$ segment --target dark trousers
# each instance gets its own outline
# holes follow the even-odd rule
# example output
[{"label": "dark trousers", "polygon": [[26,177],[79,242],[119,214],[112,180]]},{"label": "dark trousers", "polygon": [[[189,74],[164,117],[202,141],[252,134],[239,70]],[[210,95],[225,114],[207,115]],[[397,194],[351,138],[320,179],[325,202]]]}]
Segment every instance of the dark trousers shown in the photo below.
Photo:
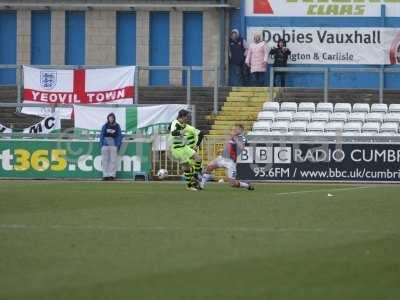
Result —
[{"label": "dark trousers", "polygon": [[[285,73],[283,72],[276,72],[274,75],[274,86],[276,86],[285,87],[286,83],[285,85]],[[280,83],[280,85],[277,84]]]},{"label": "dark trousers", "polygon": [[229,75],[229,85],[232,86],[242,86],[244,82],[244,80],[243,65],[232,64],[231,62],[230,66]]},{"label": "dark trousers", "polygon": [[251,78],[252,86],[265,86],[265,72],[255,72],[251,73]]}]

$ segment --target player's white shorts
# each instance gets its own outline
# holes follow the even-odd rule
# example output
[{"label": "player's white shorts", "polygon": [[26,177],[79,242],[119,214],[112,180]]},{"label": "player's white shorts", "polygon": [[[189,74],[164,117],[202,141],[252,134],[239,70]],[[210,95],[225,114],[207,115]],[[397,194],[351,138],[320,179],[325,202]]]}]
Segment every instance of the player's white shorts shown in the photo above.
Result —
[{"label": "player's white shorts", "polygon": [[212,165],[216,166],[219,168],[225,168],[226,170],[226,174],[229,179],[236,179],[236,164],[232,159],[221,157],[223,156],[218,156],[217,158],[212,161]]}]

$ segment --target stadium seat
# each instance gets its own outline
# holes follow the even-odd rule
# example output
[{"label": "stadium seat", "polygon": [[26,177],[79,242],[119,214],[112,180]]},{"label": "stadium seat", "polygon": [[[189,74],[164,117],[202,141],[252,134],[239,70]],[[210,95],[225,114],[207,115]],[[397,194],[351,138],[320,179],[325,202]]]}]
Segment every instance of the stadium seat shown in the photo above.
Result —
[{"label": "stadium seat", "polygon": [[365,121],[365,117],[366,113],[360,112],[353,112],[348,115],[347,121],[350,122],[359,122],[364,123]]},{"label": "stadium seat", "polygon": [[344,123],[342,122],[329,122],[325,124],[325,129],[324,127],[325,132],[336,132],[340,131],[341,132],[343,131]]},{"label": "stadium seat", "polygon": [[334,112],[338,112],[351,113],[352,109],[351,104],[349,103],[336,103],[334,107]]},{"label": "stadium seat", "polygon": [[365,122],[377,122],[381,123],[383,122],[383,118],[384,114],[383,113],[375,112],[370,112],[372,113],[368,113],[365,118]]},{"label": "stadium seat", "polygon": [[389,113],[385,114],[383,119],[385,123],[386,122],[395,122],[400,123],[400,113]]},{"label": "stadium seat", "polygon": [[371,134],[375,134],[379,133],[380,125],[380,123],[378,122],[366,122],[362,127],[362,132],[365,133]]},{"label": "stadium seat", "polygon": [[350,132],[357,133],[361,133],[362,127],[362,123],[360,122],[349,122],[345,123],[343,128],[343,132]]},{"label": "stadium seat", "polygon": [[371,113],[375,113],[373,112],[380,113],[386,113],[388,112],[388,108],[387,104],[381,103],[374,103],[373,105],[372,103],[371,109]]},{"label": "stadium seat", "polygon": [[296,121],[289,124],[289,130],[292,132],[306,132],[307,126],[307,122],[303,121]]},{"label": "stadium seat", "polygon": [[271,127],[271,132],[275,132],[286,133],[288,132],[289,124],[289,122],[287,121],[277,121],[279,122],[274,122]]},{"label": "stadium seat", "polygon": [[314,121],[316,122],[312,122],[308,123],[307,130],[309,132],[316,132],[323,133],[324,129],[326,123],[321,121]]},{"label": "stadium seat", "polygon": [[300,104],[299,102],[298,108],[298,112],[315,112],[315,103],[311,102],[301,102]]},{"label": "stadium seat", "polygon": [[316,108],[316,112],[328,112],[332,113],[333,111],[333,104],[331,103],[319,102],[321,103],[318,103]]},{"label": "stadium seat", "polygon": [[369,113],[370,111],[370,105],[367,103],[356,103],[352,105],[354,106],[353,107],[352,112],[357,113]]},{"label": "stadium seat", "polygon": [[258,120],[270,121],[274,121],[275,119],[275,112],[271,111],[262,111],[260,112],[259,112],[258,116]]},{"label": "stadium seat", "polygon": [[390,104],[389,107],[389,112],[392,113],[400,113],[400,104]]},{"label": "stadium seat", "polygon": [[347,121],[347,114],[343,112],[336,112],[331,114],[330,113],[329,119],[331,122],[338,121],[336,122],[341,122],[343,123]]},{"label": "stadium seat", "polygon": [[388,122],[383,124],[382,125],[379,132],[382,133],[398,134],[399,130],[399,124],[397,123],[392,122]]},{"label": "stadium seat", "polygon": [[258,121],[253,124],[253,132],[260,131],[270,131],[272,124],[272,122],[270,121]]},{"label": "stadium seat", "polygon": [[293,114],[292,119],[294,121],[304,121],[309,122],[311,119],[311,112],[305,111],[301,111],[303,112],[298,112]]},{"label": "stadium seat", "polygon": [[282,102],[280,107],[280,111],[286,111],[297,112],[297,103],[295,102]]},{"label": "stadium seat", "polygon": [[281,111],[275,114],[275,121],[292,121],[292,117],[293,113],[290,111]]},{"label": "stadium seat", "polygon": [[329,120],[329,113],[327,112],[316,112],[311,115],[311,120],[314,121],[319,121],[328,122]]},{"label": "stadium seat", "polygon": [[279,110],[279,102],[267,102],[263,104],[263,111],[269,111],[278,112]]}]

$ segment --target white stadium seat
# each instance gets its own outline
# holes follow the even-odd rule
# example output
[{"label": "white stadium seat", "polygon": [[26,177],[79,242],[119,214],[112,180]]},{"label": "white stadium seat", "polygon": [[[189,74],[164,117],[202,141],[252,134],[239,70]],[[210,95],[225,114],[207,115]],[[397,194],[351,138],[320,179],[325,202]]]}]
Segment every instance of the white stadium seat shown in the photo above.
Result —
[{"label": "white stadium seat", "polygon": [[258,120],[270,121],[274,121],[275,119],[275,112],[271,111],[261,111],[258,115]]},{"label": "white stadium seat", "polygon": [[317,121],[316,122],[312,122],[308,123],[307,130],[309,132],[321,132],[321,134],[324,130],[325,124],[326,124],[325,122]]},{"label": "white stadium seat", "polygon": [[400,104],[390,104],[389,107],[389,112],[392,113],[400,113]]},{"label": "white stadium seat", "polygon": [[258,121],[253,124],[253,130],[254,132],[259,131],[270,131],[272,124],[272,122],[270,121]]},{"label": "white stadium seat", "polygon": [[375,134],[379,133],[380,125],[380,123],[378,122],[365,122],[362,128],[362,132],[365,133],[371,134]]},{"label": "white stadium seat", "polygon": [[287,121],[277,121],[279,122],[274,122],[271,127],[271,132],[276,132],[287,133],[288,131],[289,126],[289,122]]},{"label": "white stadium seat", "polygon": [[324,128],[326,132],[334,132],[343,131],[344,123],[342,122],[328,122],[325,126],[325,128]]},{"label": "white stadium seat", "polygon": [[362,125],[362,123],[360,122],[348,122],[346,123],[345,123],[343,128],[343,132],[348,132],[361,133]]},{"label": "white stadium seat", "polygon": [[311,119],[311,112],[305,111],[301,111],[303,112],[298,112],[293,114],[292,119],[292,121],[304,121],[309,122]]},{"label": "white stadium seat", "polygon": [[279,103],[277,102],[267,102],[263,104],[263,110],[266,111],[271,111],[278,112],[279,110]]},{"label": "white stadium seat", "polygon": [[280,107],[280,111],[286,111],[297,112],[297,103],[295,102],[282,102]]},{"label": "white stadium seat", "polygon": [[399,124],[393,122],[383,123],[380,129],[380,133],[387,133],[394,134],[398,134],[399,128]]},{"label": "white stadium seat", "polygon": [[300,104],[299,102],[298,108],[298,112],[315,112],[315,103],[311,102],[301,102]]},{"label": "white stadium seat", "polygon": [[347,121],[347,114],[343,112],[336,112],[331,114],[330,113],[329,120],[332,122],[336,121],[339,122],[343,122],[343,123]]},{"label": "white stadium seat", "polygon": [[316,112],[331,112],[329,113],[333,112],[333,104],[331,103],[327,103],[321,102],[317,104],[316,108]]},{"label": "white stadium seat", "polygon": [[292,121],[292,117],[293,113],[289,111],[282,111],[275,114],[275,121]]},{"label": "white stadium seat", "polygon": [[358,112],[365,113],[369,113],[370,111],[370,105],[367,103],[356,103],[354,104],[353,105],[353,109],[352,111],[356,113]]},{"label": "white stadium seat", "polygon": [[388,112],[388,108],[387,104],[379,103],[374,103],[373,105],[372,103],[371,110],[372,114],[373,112],[382,113],[386,113]]},{"label": "white stadium seat", "polygon": [[351,113],[352,110],[351,105],[350,103],[336,103],[334,107],[334,112],[338,112]]},{"label": "white stadium seat", "polygon": [[389,113],[385,114],[383,119],[385,123],[386,122],[395,122],[400,123],[400,113]]},{"label": "white stadium seat", "polygon": [[289,130],[293,132],[306,132],[307,126],[307,122],[301,121],[297,121],[289,124]]},{"label": "white stadium seat", "polygon": [[314,121],[321,121],[328,122],[329,120],[329,113],[327,112],[316,112],[311,115],[311,120]]},{"label": "white stadium seat", "polygon": [[381,123],[383,122],[383,118],[384,114],[382,113],[375,112],[371,112],[366,115],[365,122],[377,122]]},{"label": "white stadium seat", "polygon": [[366,113],[358,112],[353,112],[348,115],[348,122],[360,122],[364,123],[365,121],[365,119]]}]

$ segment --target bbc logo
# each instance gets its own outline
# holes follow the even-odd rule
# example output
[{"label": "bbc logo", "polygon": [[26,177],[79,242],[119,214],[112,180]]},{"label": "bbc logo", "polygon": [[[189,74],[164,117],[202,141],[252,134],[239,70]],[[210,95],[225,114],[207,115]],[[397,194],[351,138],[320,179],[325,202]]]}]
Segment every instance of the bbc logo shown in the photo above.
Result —
[{"label": "bbc logo", "polygon": [[245,147],[239,156],[238,155],[237,163],[249,163],[264,164],[273,163],[286,164],[290,164],[292,160],[292,154],[291,147],[264,147],[261,146],[257,147]]}]

